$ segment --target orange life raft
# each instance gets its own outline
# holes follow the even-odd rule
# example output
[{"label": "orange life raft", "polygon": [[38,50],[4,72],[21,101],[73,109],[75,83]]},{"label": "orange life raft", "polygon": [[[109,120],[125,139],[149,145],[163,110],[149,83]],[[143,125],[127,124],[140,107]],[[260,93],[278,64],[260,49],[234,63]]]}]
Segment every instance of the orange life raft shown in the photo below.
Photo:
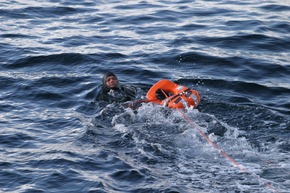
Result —
[{"label": "orange life raft", "polygon": [[[197,107],[200,102],[200,98],[199,93],[195,90],[190,89],[185,86],[182,86],[172,82],[168,80],[160,80],[155,84],[151,87],[147,93],[146,98],[150,101],[154,103],[162,105],[167,106],[170,108],[187,108],[191,106],[195,108]],[[166,97],[162,100],[157,99],[156,92],[160,89]]]}]

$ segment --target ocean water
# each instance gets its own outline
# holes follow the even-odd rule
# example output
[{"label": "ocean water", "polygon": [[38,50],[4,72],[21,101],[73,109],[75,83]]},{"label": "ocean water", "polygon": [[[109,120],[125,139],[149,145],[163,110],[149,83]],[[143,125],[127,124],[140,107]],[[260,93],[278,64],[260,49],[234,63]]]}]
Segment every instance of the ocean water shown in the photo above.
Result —
[{"label": "ocean water", "polygon": [[[57,192],[162,193],[205,193],[228,192],[235,193],[290,192],[290,18],[290,2],[286,0],[175,0],[130,0],[126,1],[114,0],[12,0],[2,1],[0,5],[0,158],[0,192],[19,193]],[[144,103],[138,110],[125,108],[118,104],[93,103],[94,97],[92,91],[100,84],[103,73],[109,70],[115,72],[123,84],[131,84],[138,87],[138,98],[144,98],[149,88],[160,79],[168,79],[196,90],[201,94],[201,103],[197,109],[175,110]],[[207,141],[207,136],[218,148]]]}]

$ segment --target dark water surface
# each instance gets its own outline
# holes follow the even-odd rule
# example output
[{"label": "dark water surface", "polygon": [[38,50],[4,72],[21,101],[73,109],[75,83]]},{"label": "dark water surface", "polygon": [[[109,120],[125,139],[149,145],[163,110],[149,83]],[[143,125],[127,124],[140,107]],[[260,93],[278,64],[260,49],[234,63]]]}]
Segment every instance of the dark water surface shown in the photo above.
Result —
[{"label": "dark water surface", "polygon": [[[180,193],[195,192],[234,192],[290,192],[290,11],[290,2],[286,0],[242,0],[225,0],[129,1],[111,0],[107,1],[47,0],[16,0],[1,2],[0,7],[0,124],[0,192],[144,192]],[[189,109],[185,112],[191,123],[178,111],[146,104],[137,110],[125,109],[116,104],[92,103],[93,97],[91,93],[100,82],[103,73],[108,70],[114,71],[124,83],[133,84],[139,87],[138,96],[143,98],[152,84],[161,79],[169,79],[199,91],[203,100],[197,110]],[[242,170],[206,141],[199,131],[203,132],[241,167],[247,170]]]}]

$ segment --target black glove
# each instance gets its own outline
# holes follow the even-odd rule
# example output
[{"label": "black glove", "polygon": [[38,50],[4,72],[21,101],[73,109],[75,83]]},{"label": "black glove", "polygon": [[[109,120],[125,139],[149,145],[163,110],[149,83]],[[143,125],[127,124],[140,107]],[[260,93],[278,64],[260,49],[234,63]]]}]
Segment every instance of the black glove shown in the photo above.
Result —
[{"label": "black glove", "polygon": [[159,100],[164,100],[166,97],[167,96],[163,93],[165,92],[160,89],[157,89],[155,93],[156,93],[156,98]]}]

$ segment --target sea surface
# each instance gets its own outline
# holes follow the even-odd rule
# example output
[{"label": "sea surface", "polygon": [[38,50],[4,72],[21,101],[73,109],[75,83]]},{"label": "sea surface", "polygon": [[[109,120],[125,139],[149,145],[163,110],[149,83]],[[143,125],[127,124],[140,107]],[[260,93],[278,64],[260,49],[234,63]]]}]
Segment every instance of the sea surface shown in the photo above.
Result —
[{"label": "sea surface", "polygon": [[[0,192],[6,193],[75,193],[226,193],[247,193],[290,192],[290,0],[96,0],[1,0],[0,7]],[[136,109],[125,108],[122,104],[109,104],[102,102],[94,102],[94,90],[101,82],[102,76],[107,70],[117,74],[122,84],[135,85],[138,89],[138,99],[144,99],[149,88],[160,79],[167,79],[196,90],[201,94],[201,102],[197,109],[185,109],[181,111],[147,103]]]}]

